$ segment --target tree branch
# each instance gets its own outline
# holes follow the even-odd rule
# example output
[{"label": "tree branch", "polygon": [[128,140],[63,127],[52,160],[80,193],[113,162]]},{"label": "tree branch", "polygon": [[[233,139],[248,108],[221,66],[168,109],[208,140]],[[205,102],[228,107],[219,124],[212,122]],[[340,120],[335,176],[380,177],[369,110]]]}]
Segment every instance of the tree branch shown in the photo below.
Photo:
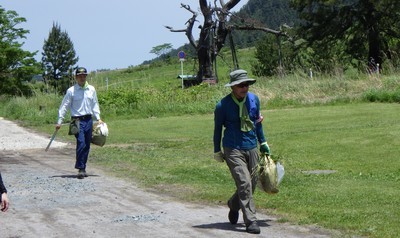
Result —
[{"label": "tree branch", "polygon": [[230,29],[245,30],[255,30],[262,31],[273,34],[279,36],[283,36],[287,37],[287,39],[291,42],[293,42],[293,38],[285,32],[283,31],[279,31],[271,29],[270,28],[257,26],[249,25],[240,26],[236,25],[229,26]]},{"label": "tree branch", "polygon": [[270,33],[277,35],[279,35],[284,34],[280,31],[279,31],[264,27],[252,26],[251,25],[237,26],[235,26],[237,25],[229,27],[232,29],[245,30],[259,30]]},{"label": "tree branch", "polygon": [[190,43],[193,47],[197,48],[197,44],[195,39],[194,39],[192,31],[193,29],[193,27],[196,21],[197,15],[197,13],[191,9],[189,5],[186,5],[181,3],[181,7],[186,9],[187,10],[192,13],[192,17],[185,23],[187,25],[186,29],[184,29],[176,30],[169,26],[164,26],[172,32],[185,32],[185,34],[187,37]]},{"label": "tree branch", "polygon": [[223,11],[226,12],[227,12],[234,7],[241,1],[239,0],[231,0],[225,4],[223,4],[224,0],[220,0],[221,6],[223,7]]}]

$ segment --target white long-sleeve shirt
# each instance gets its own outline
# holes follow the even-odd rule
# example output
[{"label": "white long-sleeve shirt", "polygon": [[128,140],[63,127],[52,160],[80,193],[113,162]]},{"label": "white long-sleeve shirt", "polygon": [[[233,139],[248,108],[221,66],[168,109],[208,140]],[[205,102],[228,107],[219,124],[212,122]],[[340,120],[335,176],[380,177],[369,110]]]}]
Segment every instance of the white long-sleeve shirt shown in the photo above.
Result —
[{"label": "white long-sleeve shirt", "polygon": [[96,120],[100,120],[100,111],[96,91],[94,87],[90,85],[84,88],[80,87],[77,83],[74,86],[70,87],[67,91],[59,108],[57,124],[61,124],[63,121],[68,109],[70,109],[71,116],[75,117],[79,116],[90,115],[95,116]]}]

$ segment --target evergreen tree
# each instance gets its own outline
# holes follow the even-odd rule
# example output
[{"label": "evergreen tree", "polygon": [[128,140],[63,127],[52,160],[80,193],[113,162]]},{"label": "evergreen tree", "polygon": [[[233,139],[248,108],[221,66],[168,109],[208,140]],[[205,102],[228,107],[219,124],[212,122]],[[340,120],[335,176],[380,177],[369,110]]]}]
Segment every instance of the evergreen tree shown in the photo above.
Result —
[{"label": "evergreen tree", "polygon": [[76,55],[73,44],[68,35],[67,31],[61,31],[61,27],[57,24],[53,22],[53,26],[49,34],[48,39],[44,43],[42,57],[42,64],[45,70],[44,77],[45,81],[56,89],[60,93],[64,93],[67,88],[73,83],[73,66],[77,63],[79,59]]},{"label": "evergreen tree", "polygon": [[22,28],[16,28],[17,25],[26,21],[24,17],[19,17],[15,11],[7,11],[0,6],[0,94],[19,96],[29,96],[33,93],[31,89],[27,84],[23,83],[31,80],[32,76],[40,72],[40,66],[33,57],[37,52],[32,53],[21,49],[23,43],[20,43],[22,39],[26,38],[25,35],[30,32]]},{"label": "evergreen tree", "polygon": [[369,62],[370,69],[374,69],[376,64],[382,65],[385,59],[392,57],[393,47],[398,41],[400,35],[399,28],[400,16],[398,12],[400,9],[400,1],[396,0],[334,0],[330,1],[320,0],[292,0],[292,4],[298,11],[301,17],[304,21],[298,32],[300,36],[307,40],[320,57],[327,59],[343,54],[338,60],[342,62],[346,61],[351,62]]}]

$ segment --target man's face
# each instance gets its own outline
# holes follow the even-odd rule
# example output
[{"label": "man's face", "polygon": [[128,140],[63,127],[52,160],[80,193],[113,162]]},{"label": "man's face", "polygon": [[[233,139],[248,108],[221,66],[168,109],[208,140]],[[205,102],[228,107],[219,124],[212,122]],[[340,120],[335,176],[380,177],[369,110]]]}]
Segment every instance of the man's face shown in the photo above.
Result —
[{"label": "man's face", "polygon": [[85,84],[87,75],[83,74],[78,74],[80,75],[76,75],[76,80],[77,82],[81,87],[85,85],[83,84]]},{"label": "man's face", "polygon": [[241,99],[245,98],[248,92],[249,88],[249,84],[248,82],[244,82],[237,85],[232,86],[231,88],[233,93],[236,98],[240,100]]}]

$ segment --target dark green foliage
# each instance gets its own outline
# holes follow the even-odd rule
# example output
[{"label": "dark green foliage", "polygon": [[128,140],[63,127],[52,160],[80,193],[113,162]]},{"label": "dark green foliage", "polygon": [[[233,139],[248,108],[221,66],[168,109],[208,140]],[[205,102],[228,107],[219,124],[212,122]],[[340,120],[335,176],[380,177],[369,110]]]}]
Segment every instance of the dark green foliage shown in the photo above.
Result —
[{"label": "dark green foliage", "polygon": [[[247,4],[242,7],[243,8],[232,16],[230,23],[242,25],[248,24],[266,27],[277,30],[282,26],[285,25],[293,27],[299,23],[296,11],[289,7],[289,0],[249,0]],[[234,40],[238,48],[244,48],[254,46],[256,42],[265,37],[266,33],[258,31],[234,31]]]},{"label": "dark green foliage", "polygon": [[393,55],[392,53],[397,43],[400,36],[399,27],[400,16],[397,13],[400,8],[400,2],[396,0],[377,1],[373,0],[336,0],[332,1],[314,0],[291,0],[292,6],[297,9],[303,22],[298,31],[298,35],[308,41],[308,46],[312,47],[320,58],[318,63],[321,63],[334,57],[343,64],[351,64],[358,66],[361,61],[365,67],[369,66],[369,70],[374,70],[378,62],[381,66],[385,59],[392,59]]},{"label": "dark green foliage", "polygon": [[371,90],[367,91],[364,95],[364,100],[366,101],[373,102],[377,102],[396,103],[400,103],[400,89],[396,90],[398,91],[393,91],[381,90],[373,89],[375,90]]},{"label": "dark green foliage", "polygon": [[[290,0],[292,12],[295,8],[301,20],[294,21],[293,32],[288,32],[294,39],[293,44],[286,44],[283,38],[281,42],[281,48],[269,37],[258,37],[261,41],[256,44],[257,57],[258,62],[252,65],[255,75],[270,75],[290,71],[295,68],[306,73],[309,69],[323,73],[334,74],[351,69],[357,69],[362,72],[375,72],[379,69],[382,72],[390,73],[400,66],[400,58],[398,53],[400,49],[400,17],[397,13],[400,8],[400,2],[393,0],[380,1],[338,0],[331,1],[315,0]],[[269,22],[265,22],[266,18],[261,17],[256,13],[260,10],[250,5],[256,3],[261,9],[279,12],[279,8],[270,1],[250,1],[243,9],[253,10],[252,16],[269,27]],[[286,32],[291,30],[285,28]]]},{"label": "dark green foliage", "polygon": [[296,69],[294,63],[296,56],[293,44],[286,40],[281,37],[273,35],[267,35],[256,43],[256,50],[255,55],[257,62],[252,65],[252,71],[255,75],[259,76],[263,76],[282,75],[289,73]]},{"label": "dark green foliage", "polygon": [[77,63],[79,59],[76,55],[73,44],[68,35],[67,31],[61,31],[61,27],[57,24],[53,22],[53,26],[49,34],[48,39],[44,43],[42,57],[42,64],[45,70],[44,77],[45,81],[52,86],[53,86],[56,91],[60,93],[64,93],[69,86],[73,83],[73,66]]},{"label": "dark green foliage", "polygon": [[121,88],[109,90],[104,93],[99,93],[98,96],[99,104],[101,105],[101,109],[108,112],[112,112],[116,114],[116,115],[127,114],[131,113],[133,109],[137,107],[137,105],[139,98],[138,91],[129,89]]},{"label": "dark green foliage", "polygon": [[30,81],[33,75],[39,73],[40,66],[33,58],[36,52],[32,53],[21,49],[23,43],[20,43],[21,39],[25,38],[25,35],[30,32],[21,28],[16,28],[17,25],[26,21],[26,19],[18,16],[18,14],[14,11],[7,11],[0,6],[0,94],[22,96],[29,96],[33,93],[31,88],[25,83]]}]

